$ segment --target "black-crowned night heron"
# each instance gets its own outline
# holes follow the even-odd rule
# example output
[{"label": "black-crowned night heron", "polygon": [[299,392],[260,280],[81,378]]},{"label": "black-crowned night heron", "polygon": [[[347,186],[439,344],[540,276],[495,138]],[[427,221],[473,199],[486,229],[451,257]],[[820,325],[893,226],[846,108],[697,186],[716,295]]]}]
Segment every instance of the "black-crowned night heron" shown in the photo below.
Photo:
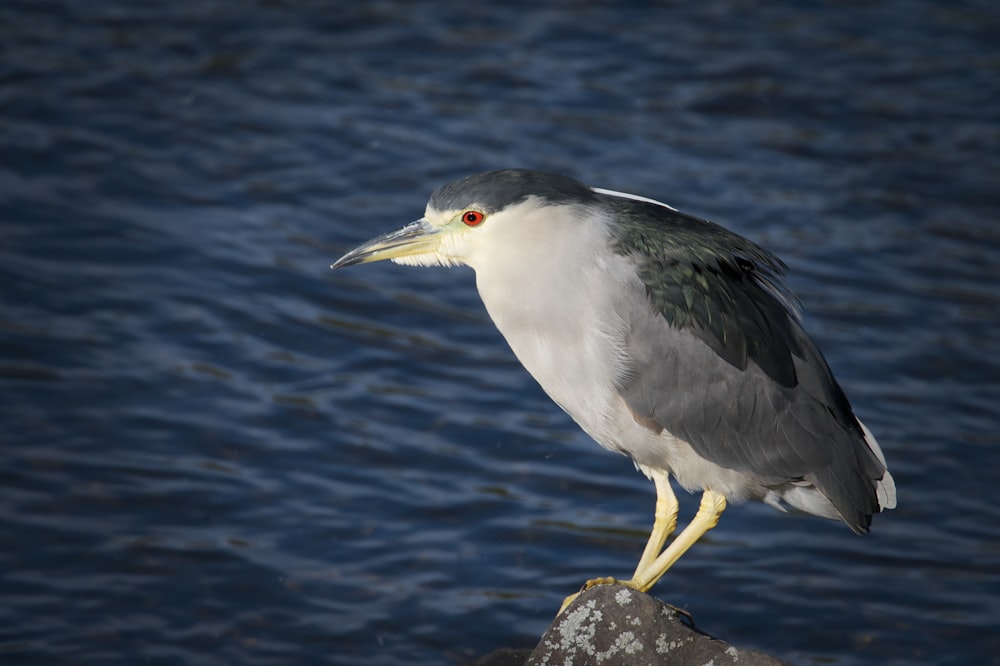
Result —
[{"label": "black-crowned night heron", "polygon": [[[478,174],[443,186],[433,193],[421,220],[370,241],[338,259],[333,268],[387,259],[406,265],[467,265],[475,270],[477,287],[489,314],[515,354],[551,398],[603,447],[630,456],[637,468],[654,482],[657,494],[654,527],[628,586],[646,592],[704,533],[715,526],[727,503],[751,499],[843,521],[858,534],[868,530],[872,514],[895,506],[895,486],[878,443],[856,415],[817,347],[803,329],[795,299],[780,281],[785,266],[777,257],[737,234],[645,197],[589,187],[567,177],[527,170],[502,170]],[[669,484],[671,474],[687,491],[703,490],[700,508],[691,522],[664,548],[676,526],[678,504]],[[602,577],[584,585],[616,582]]]}]

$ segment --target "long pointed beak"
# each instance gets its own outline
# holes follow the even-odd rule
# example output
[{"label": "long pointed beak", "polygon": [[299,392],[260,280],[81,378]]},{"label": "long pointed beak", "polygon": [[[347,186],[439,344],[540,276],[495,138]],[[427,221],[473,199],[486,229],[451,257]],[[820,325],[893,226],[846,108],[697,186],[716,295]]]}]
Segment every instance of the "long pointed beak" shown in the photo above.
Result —
[{"label": "long pointed beak", "polygon": [[436,252],[440,242],[440,230],[431,226],[424,220],[420,219],[398,230],[381,235],[368,241],[347,253],[330,266],[333,270],[348,266],[427,253]]}]

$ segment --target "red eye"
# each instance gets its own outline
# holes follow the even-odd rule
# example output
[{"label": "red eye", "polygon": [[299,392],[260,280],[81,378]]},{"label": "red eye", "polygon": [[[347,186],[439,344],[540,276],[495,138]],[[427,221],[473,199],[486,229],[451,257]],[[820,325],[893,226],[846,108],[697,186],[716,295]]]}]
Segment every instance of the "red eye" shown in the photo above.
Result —
[{"label": "red eye", "polygon": [[486,216],[481,212],[474,210],[470,210],[462,213],[462,221],[468,226],[472,227],[477,226],[483,222]]}]

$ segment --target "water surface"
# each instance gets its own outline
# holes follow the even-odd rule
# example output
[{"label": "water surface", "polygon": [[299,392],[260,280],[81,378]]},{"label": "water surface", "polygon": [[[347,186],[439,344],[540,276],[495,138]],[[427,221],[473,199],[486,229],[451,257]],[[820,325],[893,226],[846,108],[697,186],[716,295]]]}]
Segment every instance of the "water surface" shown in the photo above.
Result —
[{"label": "water surface", "polygon": [[[654,502],[653,488],[628,462],[597,447],[546,398],[509,352],[479,303],[470,271],[373,265],[332,274],[327,265],[348,247],[419,216],[430,190],[453,177],[504,165],[552,169],[600,186],[654,197],[742,232],[783,256],[813,332],[861,416],[881,440],[899,488],[899,505],[861,539],[837,523],[738,506],[655,587],[657,596],[691,611],[704,630],[798,663],[983,663],[997,660],[1000,592],[999,437],[1000,371],[1000,94],[999,11],[988,3],[893,2],[764,8],[741,2],[705,2],[686,8],[634,4],[467,6],[407,3],[13,2],[0,5],[0,509],[0,661],[29,664],[458,664],[502,646],[532,647],[565,596],[593,575],[628,575],[642,549]],[[682,520],[698,501],[682,495]]]}]

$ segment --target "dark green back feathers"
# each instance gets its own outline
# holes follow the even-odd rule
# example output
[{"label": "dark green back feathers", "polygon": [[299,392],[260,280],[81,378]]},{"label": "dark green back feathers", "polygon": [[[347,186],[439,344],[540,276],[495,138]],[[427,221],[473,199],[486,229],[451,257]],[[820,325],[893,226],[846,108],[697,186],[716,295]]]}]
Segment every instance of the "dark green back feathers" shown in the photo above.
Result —
[{"label": "dark green back feathers", "polygon": [[787,321],[797,318],[794,297],[781,286],[780,281],[785,265],[776,257],[748,240],[717,225],[659,205],[608,196],[607,201],[620,224],[616,228],[617,249],[621,254],[638,256],[640,277],[654,306],[673,327],[691,331],[730,364],[742,370],[750,359],[781,386],[792,387],[797,381],[790,354],[802,357],[800,343]]}]

